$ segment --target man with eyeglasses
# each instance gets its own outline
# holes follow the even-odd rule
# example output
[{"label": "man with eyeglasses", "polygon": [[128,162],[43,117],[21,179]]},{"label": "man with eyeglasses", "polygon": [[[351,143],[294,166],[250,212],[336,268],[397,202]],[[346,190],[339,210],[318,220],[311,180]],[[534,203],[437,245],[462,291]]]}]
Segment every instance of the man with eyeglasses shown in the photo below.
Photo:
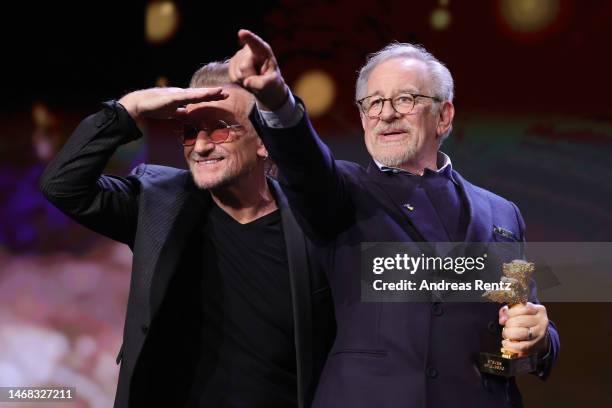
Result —
[{"label": "man with eyeglasses", "polygon": [[304,229],[320,248],[332,248],[327,266],[338,328],[335,341],[325,366],[313,407],[495,407],[522,406],[522,400],[514,379],[479,372],[477,362],[480,351],[496,351],[502,338],[504,349],[537,354],[536,375],[543,379],[549,375],[559,349],[559,339],[554,324],[548,320],[545,306],[538,304],[533,285],[529,303],[510,309],[491,303],[406,302],[402,303],[364,302],[361,298],[361,242],[515,242],[510,255],[522,256],[519,243],[524,241],[524,223],[517,207],[512,203],[465,180],[453,168],[449,157],[438,149],[450,132],[454,114],[452,76],[446,67],[421,46],[395,43],[372,55],[360,71],[356,86],[356,95],[366,147],[372,159],[367,169],[353,163],[336,160],[311,126],[302,103],[289,92],[270,46],[253,33],[241,29],[237,35],[243,46],[230,61],[230,78],[255,94],[259,111],[252,114],[251,118],[279,170],[279,180],[291,206]]},{"label": "man with eyeglasses", "polygon": [[[101,111],[85,119],[47,168],[39,184],[47,198],[76,221],[105,236],[129,245],[134,255],[123,343],[117,361],[121,363],[115,407],[308,407],[333,338],[335,323],[326,275],[316,262],[317,255],[297,224],[276,181],[266,176],[268,153],[247,117],[255,104],[253,95],[228,80],[228,63],[208,63],[194,74],[189,88],[156,88],[131,92],[117,101],[106,102]],[[139,165],[127,178],[101,174],[116,148],[143,136],[136,123],[149,118],[171,120],[181,127],[181,141],[189,171],[156,165]]]}]

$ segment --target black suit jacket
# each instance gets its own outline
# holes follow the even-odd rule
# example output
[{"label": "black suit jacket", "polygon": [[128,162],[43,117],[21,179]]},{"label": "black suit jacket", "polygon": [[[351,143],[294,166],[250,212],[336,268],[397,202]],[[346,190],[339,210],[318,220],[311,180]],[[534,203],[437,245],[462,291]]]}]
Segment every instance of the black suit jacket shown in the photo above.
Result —
[{"label": "black suit jacket", "polygon": [[[121,145],[139,138],[141,134],[134,121],[121,105],[115,102],[106,102],[102,111],[83,120],[60,152],[48,166],[40,181],[41,190],[50,201],[77,222],[99,233],[128,245],[133,250],[133,264],[122,346],[116,361],[121,364],[115,407],[131,407],[138,398],[131,396],[134,373],[149,335],[156,331],[149,329],[163,302],[167,288],[180,262],[181,255],[196,220],[204,214],[212,200],[209,195],[199,192],[188,171],[153,165],[140,165],[126,178],[101,174],[115,150]],[[312,247],[298,226],[276,181],[269,179],[270,184],[280,210],[287,249],[295,333],[299,407],[309,406],[321,371],[335,332],[335,323],[327,279],[316,258],[310,258]],[[164,390],[149,390],[158,393]]]}]

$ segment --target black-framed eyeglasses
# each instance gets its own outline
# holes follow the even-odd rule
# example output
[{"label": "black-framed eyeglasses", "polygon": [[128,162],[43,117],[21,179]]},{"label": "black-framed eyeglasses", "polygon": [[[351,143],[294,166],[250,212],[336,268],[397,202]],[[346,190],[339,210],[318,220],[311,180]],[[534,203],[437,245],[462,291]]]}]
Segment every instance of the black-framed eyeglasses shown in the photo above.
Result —
[{"label": "black-framed eyeglasses", "polygon": [[385,102],[389,101],[393,109],[398,113],[404,115],[412,112],[416,104],[418,98],[427,98],[438,102],[442,101],[437,97],[407,92],[403,92],[392,98],[383,98],[378,95],[371,95],[356,101],[364,115],[372,119],[378,118],[382,112]]},{"label": "black-framed eyeglasses", "polygon": [[195,145],[199,132],[204,131],[211,142],[215,144],[219,144],[234,141],[237,131],[245,126],[237,124],[230,125],[222,120],[218,120],[215,126],[211,128],[197,127],[185,123],[180,138],[183,146],[191,146]]}]

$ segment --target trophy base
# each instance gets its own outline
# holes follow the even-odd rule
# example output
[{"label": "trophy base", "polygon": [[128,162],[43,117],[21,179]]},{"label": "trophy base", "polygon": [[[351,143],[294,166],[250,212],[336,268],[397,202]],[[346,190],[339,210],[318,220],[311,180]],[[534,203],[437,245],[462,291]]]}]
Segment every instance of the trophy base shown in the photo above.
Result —
[{"label": "trophy base", "polygon": [[537,367],[537,356],[534,354],[522,357],[514,358],[504,358],[501,354],[485,353],[479,353],[479,368],[481,372],[506,377],[510,377],[535,371]]}]

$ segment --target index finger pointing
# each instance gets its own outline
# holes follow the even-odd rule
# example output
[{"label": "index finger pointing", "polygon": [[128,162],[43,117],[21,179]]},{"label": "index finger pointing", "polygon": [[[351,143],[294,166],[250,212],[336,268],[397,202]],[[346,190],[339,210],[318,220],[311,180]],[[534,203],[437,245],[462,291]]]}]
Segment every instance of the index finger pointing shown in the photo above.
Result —
[{"label": "index finger pointing", "polygon": [[248,45],[252,49],[253,53],[259,56],[269,57],[273,55],[271,49],[267,43],[257,35],[250,31],[245,29],[241,29],[238,33],[239,40],[242,45]]}]

